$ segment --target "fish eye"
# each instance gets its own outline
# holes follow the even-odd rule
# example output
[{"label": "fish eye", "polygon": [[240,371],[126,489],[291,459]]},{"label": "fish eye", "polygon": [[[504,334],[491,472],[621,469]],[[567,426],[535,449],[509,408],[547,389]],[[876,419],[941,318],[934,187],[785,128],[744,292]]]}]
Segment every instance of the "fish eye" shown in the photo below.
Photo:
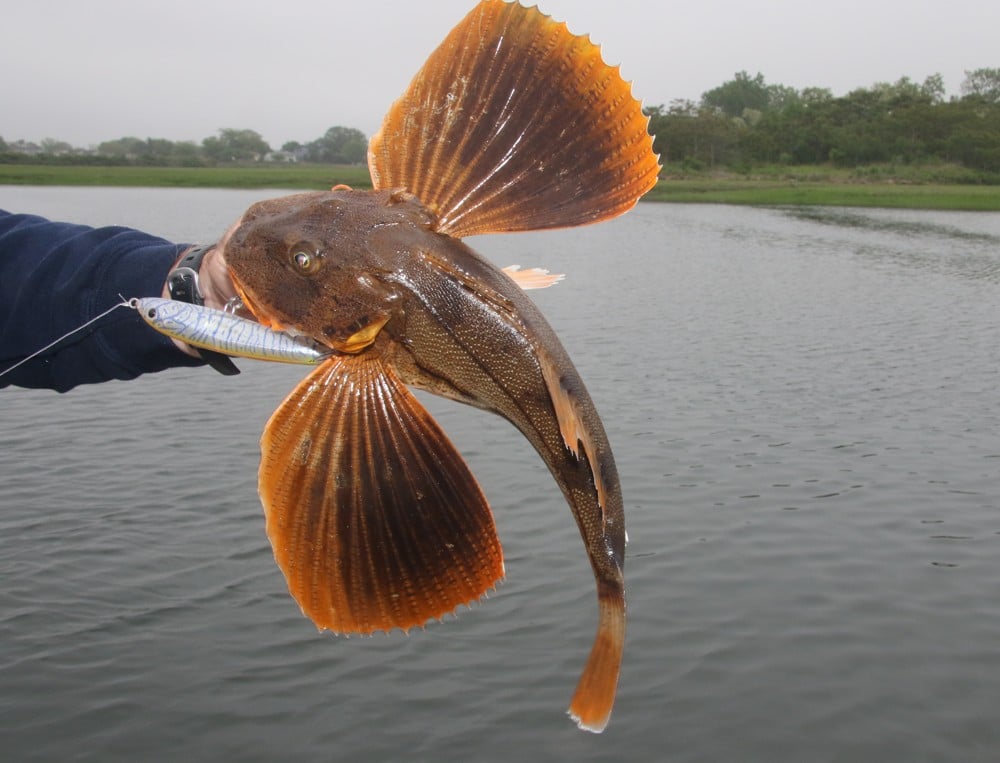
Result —
[{"label": "fish eye", "polygon": [[321,264],[322,258],[320,254],[305,247],[294,247],[291,251],[291,263],[300,274],[309,275],[316,272]]}]

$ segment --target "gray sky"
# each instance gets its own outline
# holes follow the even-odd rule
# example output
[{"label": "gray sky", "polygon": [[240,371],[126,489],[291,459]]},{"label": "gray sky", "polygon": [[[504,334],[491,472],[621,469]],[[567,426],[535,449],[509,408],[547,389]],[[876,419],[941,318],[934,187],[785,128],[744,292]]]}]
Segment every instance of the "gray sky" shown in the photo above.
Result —
[{"label": "gray sky", "polygon": [[[351,0],[24,0],[5,4],[0,59],[4,94],[0,120],[0,136],[7,140],[57,138],[83,147],[126,135],[200,141],[223,127],[255,129],[275,148],[289,140],[308,142],[333,125],[356,127],[369,136],[431,50],[474,5],[476,0]],[[538,0],[541,9],[602,45],[608,63],[620,64],[636,95],[650,106],[699,95],[743,70],[763,73],[768,84],[829,87],[836,95],[906,75],[919,82],[932,73],[942,73],[949,94],[957,94],[966,70],[1000,66],[1000,3],[983,0],[865,0],[814,3],[807,0],[661,0]]]}]

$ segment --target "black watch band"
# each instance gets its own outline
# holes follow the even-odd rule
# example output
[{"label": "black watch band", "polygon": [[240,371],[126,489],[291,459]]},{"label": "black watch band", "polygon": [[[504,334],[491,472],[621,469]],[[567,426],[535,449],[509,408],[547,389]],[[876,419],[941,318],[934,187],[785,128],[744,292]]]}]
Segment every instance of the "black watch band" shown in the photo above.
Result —
[{"label": "black watch band", "polygon": [[[167,286],[171,299],[197,305],[203,305],[204,301],[199,286],[199,272],[203,257],[215,246],[214,245],[199,245],[189,250],[168,275]],[[200,348],[194,349],[210,366],[223,375],[231,375],[240,374],[239,370],[228,356],[218,352]]]}]

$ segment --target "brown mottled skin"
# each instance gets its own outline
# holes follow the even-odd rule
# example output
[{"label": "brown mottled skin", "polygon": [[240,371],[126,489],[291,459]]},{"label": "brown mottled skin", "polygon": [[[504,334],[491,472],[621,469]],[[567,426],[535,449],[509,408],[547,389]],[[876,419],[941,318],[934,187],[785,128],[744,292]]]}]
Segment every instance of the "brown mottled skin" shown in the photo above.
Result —
[{"label": "brown mottled skin", "polygon": [[[258,203],[249,209],[225,249],[234,283],[261,322],[296,329],[339,351],[381,353],[407,384],[505,416],[530,440],[547,464],[572,507],[596,577],[603,611],[606,603],[624,612],[622,572],[625,540],[623,510],[616,467],[603,425],[572,362],[542,314],[507,275],[455,238],[434,231],[435,215],[411,195],[400,191],[356,191],[347,189],[295,195]],[[550,383],[557,379],[572,407],[568,413],[581,436],[576,457],[564,441]],[[603,486],[603,507],[599,499],[594,472]]]},{"label": "brown mottled skin", "polygon": [[623,506],[617,472],[605,431],[578,373],[547,322],[514,281],[459,240],[477,234],[562,228],[599,222],[624,214],[656,183],[660,170],[645,112],[616,67],[606,65],[597,46],[535,8],[503,0],[481,0],[429,56],[369,142],[368,161],[375,192],[335,189],[254,204],[221,247],[241,298],[263,324],[296,329],[336,351],[285,398],[264,428],[258,484],[269,538],[292,595],[317,627],[355,633],[419,626],[485,594],[504,574],[500,544],[486,499],[464,462],[407,384],[497,413],[512,421],[541,454],[573,509],[597,582],[599,617],[596,637],[568,710],[581,729],[603,730],[612,712],[623,654],[625,627]]}]

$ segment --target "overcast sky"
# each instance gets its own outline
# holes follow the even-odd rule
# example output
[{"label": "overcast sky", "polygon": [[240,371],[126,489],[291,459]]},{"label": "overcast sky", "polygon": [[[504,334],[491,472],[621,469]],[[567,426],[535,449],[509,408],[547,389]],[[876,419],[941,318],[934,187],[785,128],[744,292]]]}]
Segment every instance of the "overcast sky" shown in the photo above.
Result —
[{"label": "overcast sky", "polygon": [[[369,136],[431,50],[474,5],[474,0],[169,0],[22,0],[5,4],[0,62],[3,75],[0,136],[7,140],[57,138],[84,147],[125,135],[199,141],[223,127],[255,129],[275,148],[288,140],[311,141],[333,125],[356,127]],[[949,94],[958,94],[965,70],[1000,67],[1000,1],[846,0],[819,3],[800,0],[539,0],[540,8],[602,45],[607,62],[620,65],[638,97],[652,106],[680,98],[694,99],[743,70],[763,73],[768,84],[829,87],[836,96],[875,82],[942,74]]]}]

